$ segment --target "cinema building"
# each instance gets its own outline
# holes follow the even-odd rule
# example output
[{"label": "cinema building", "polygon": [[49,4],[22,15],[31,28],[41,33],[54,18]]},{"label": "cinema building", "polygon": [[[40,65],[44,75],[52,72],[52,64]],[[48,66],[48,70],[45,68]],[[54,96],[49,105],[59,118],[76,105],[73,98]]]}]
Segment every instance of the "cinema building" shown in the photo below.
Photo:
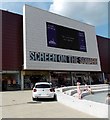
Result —
[{"label": "cinema building", "polygon": [[2,90],[8,90],[31,89],[34,83],[41,81],[49,81],[53,83],[53,85],[58,87],[63,86],[76,85],[76,81],[80,81],[82,85],[86,82],[88,84],[103,84],[107,79],[107,83],[110,79],[110,68],[107,66],[110,66],[110,54],[108,51],[110,44],[110,39],[99,36],[96,36],[95,27],[87,24],[58,15],[42,10],[29,6],[25,5],[23,9],[23,15],[20,15],[6,11],[1,10],[2,18],[1,24],[2,26],[0,31],[2,31],[0,44],[2,49],[0,55],[1,53],[2,58],[0,59],[0,63],[2,67],[1,72],[2,77],[0,81],[2,81]]}]

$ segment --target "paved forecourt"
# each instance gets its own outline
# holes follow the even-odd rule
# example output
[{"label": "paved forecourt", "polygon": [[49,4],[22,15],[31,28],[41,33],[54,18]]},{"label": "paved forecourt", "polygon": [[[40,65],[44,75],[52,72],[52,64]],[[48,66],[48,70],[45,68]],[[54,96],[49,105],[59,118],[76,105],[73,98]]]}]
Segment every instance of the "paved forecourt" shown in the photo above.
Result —
[{"label": "paved forecourt", "polygon": [[31,98],[32,96],[32,91],[28,90],[29,91],[14,91],[8,92],[10,91],[4,92],[2,92],[2,101],[0,105],[0,108],[2,108],[2,118],[93,118],[93,116],[91,116],[82,112],[76,110],[68,107],[62,104],[57,101],[42,101],[33,102]]}]

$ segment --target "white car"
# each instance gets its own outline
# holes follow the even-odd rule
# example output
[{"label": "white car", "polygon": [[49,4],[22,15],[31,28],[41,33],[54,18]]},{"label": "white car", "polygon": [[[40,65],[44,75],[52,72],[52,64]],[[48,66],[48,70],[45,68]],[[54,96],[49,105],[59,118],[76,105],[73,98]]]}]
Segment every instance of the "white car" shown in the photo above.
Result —
[{"label": "white car", "polygon": [[55,91],[55,89],[53,88],[51,83],[45,82],[39,82],[37,83],[36,83],[33,89],[32,93],[32,97],[33,101],[37,101],[38,98],[52,98],[54,100],[58,99],[57,98]]}]

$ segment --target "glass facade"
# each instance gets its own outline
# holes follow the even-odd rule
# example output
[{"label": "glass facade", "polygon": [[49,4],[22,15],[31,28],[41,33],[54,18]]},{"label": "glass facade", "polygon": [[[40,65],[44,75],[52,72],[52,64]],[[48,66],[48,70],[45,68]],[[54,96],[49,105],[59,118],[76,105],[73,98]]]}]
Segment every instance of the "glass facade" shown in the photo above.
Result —
[{"label": "glass facade", "polygon": [[3,91],[10,90],[20,90],[21,88],[21,82],[19,73],[3,73],[2,76],[2,89]]}]

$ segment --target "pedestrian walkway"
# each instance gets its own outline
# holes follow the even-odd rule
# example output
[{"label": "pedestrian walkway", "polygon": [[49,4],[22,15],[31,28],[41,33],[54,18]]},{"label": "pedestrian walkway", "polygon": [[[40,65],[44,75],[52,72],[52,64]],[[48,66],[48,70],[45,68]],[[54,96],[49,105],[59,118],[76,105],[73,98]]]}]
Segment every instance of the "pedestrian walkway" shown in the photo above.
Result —
[{"label": "pedestrian walkway", "polygon": [[31,98],[32,96],[32,91],[28,90],[30,91],[16,91],[8,92],[10,91],[4,92],[2,94],[2,104],[0,105],[2,109],[2,117],[5,118],[94,118],[93,116],[89,115],[66,106],[62,104],[57,101],[45,101],[33,102]]}]

